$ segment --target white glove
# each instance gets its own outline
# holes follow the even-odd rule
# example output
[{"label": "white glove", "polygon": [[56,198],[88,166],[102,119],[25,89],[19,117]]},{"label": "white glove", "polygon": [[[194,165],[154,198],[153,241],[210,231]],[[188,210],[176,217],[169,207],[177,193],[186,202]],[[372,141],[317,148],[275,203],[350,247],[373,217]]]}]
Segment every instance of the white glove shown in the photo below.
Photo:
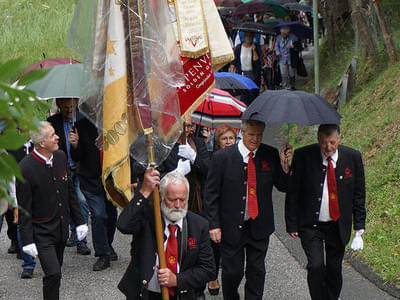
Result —
[{"label": "white glove", "polygon": [[177,167],[175,170],[184,176],[188,174],[191,170],[190,161],[188,160],[179,159]]},{"label": "white glove", "polygon": [[81,225],[80,225],[76,227],[76,233],[78,241],[80,241],[84,239],[87,235],[88,231],[88,226],[85,224]]},{"label": "white glove", "polygon": [[190,160],[191,163],[193,164],[196,158],[196,153],[192,148],[190,145],[186,144],[184,145],[180,145],[179,148],[178,155],[182,157],[183,158]]},{"label": "white glove", "polygon": [[364,250],[363,249],[363,243],[362,234],[364,233],[364,229],[362,229],[357,231],[356,231],[351,245],[351,249],[354,251]]},{"label": "white glove", "polygon": [[26,245],[22,247],[23,252],[33,257],[34,258],[36,258],[38,254],[37,248],[35,244],[36,243],[32,243],[27,245]]}]

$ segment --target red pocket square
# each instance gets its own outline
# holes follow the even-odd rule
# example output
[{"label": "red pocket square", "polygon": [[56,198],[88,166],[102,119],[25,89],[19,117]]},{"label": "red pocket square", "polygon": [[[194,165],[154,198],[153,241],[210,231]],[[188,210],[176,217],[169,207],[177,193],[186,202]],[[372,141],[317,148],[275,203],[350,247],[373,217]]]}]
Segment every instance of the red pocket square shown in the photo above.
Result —
[{"label": "red pocket square", "polygon": [[188,245],[189,249],[195,249],[199,246],[196,243],[196,242],[195,238],[191,237],[189,237],[188,240]]},{"label": "red pocket square", "polygon": [[271,170],[267,161],[263,160],[265,161],[262,161],[262,163],[261,167],[262,171],[269,171]]},{"label": "red pocket square", "polygon": [[354,177],[353,176],[351,169],[347,168],[345,170],[345,176],[343,177],[348,178]]}]

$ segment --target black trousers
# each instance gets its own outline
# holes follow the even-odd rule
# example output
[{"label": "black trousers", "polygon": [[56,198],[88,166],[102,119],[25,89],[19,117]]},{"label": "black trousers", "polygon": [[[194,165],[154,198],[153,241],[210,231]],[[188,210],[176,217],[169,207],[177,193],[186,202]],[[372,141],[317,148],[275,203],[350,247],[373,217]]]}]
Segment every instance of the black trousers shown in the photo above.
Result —
[{"label": "black trousers", "polygon": [[44,273],[43,282],[43,300],[59,300],[59,291],[61,280],[61,267],[63,263],[63,256],[65,247],[65,243],[58,243],[49,245],[37,244],[38,254],[42,268]]},{"label": "black trousers", "polygon": [[230,245],[223,241],[221,242],[220,250],[222,261],[222,282],[223,296],[224,300],[239,300],[238,288],[243,277],[244,273],[244,263],[246,257],[246,267],[245,274],[246,278],[245,289],[245,300],[262,300],[265,280],[265,257],[267,252],[269,241],[269,237],[261,240],[256,240],[252,238],[248,222],[245,222],[239,244],[234,246]]},{"label": "black trousers", "polygon": [[7,222],[8,227],[7,231],[7,235],[9,239],[17,245],[17,224],[13,224],[14,218],[13,210],[7,210],[5,214],[5,218]]},{"label": "black trousers", "polygon": [[220,253],[220,244],[215,242],[211,241],[211,244],[213,252],[216,268],[215,278],[212,280],[217,280],[218,278],[219,269],[221,256]]},{"label": "black trousers", "polygon": [[307,269],[308,273],[307,278],[310,293],[312,300],[336,300],[339,298],[342,286],[342,262],[344,255],[345,247],[342,243],[337,222],[320,222],[316,228],[310,228],[299,232],[302,245],[308,260]]}]

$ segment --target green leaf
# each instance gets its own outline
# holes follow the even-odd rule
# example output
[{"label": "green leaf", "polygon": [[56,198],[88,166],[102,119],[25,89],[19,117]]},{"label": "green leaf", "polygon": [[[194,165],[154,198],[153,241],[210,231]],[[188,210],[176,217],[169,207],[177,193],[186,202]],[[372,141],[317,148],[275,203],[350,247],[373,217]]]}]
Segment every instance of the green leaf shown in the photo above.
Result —
[{"label": "green leaf", "polygon": [[0,154],[0,179],[4,179],[10,181],[12,180],[13,176],[17,177],[18,179],[23,180],[23,177],[16,161],[13,156],[5,152],[1,153]]},{"label": "green leaf", "polygon": [[44,69],[36,69],[31,71],[27,73],[22,76],[18,83],[18,85],[25,86],[44,77],[49,71],[48,67]]},{"label": "green leaf", "polygon": [[10,75],[8,74],[14,74],[17,69],[22,65],[22,58],[20,58],[16,59],[10,60],[2,64],[0,64],[0,81],[4,81],[5,82],[9,80],[8,76]]},{"label": "green leaf", "polygon": [[6,129],[0,136],[0,149],[15,150],[16,150],[23,146],[25,142],[29,139],[29,135],[27,134],[22,134],[14,127],[13,127]]}]

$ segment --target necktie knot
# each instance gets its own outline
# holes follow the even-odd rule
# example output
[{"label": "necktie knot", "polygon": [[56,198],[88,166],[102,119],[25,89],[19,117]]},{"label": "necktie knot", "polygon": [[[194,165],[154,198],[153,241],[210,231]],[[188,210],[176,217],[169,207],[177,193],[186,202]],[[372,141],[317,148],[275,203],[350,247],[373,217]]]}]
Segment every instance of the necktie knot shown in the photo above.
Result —
[{"label": "necktie knot", "polygon": [[177,225],[175,225],[169,224],[168,227],[171,235],[172,233],[174,235],[177,228]]}]

